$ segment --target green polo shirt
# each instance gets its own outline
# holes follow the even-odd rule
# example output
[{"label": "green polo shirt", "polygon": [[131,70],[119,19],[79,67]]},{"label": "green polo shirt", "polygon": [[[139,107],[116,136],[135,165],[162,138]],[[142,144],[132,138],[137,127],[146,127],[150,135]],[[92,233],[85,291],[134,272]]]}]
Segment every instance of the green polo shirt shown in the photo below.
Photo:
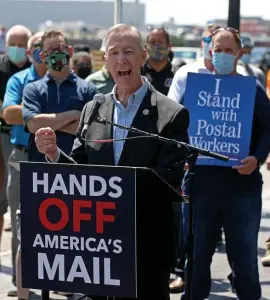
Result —
[{"label": "green polo shirt", "polygon": [[95,85],[100,93],[105,94],[111,92],[115,84],[114,80],[113,79],[108,72],[104,66],[102,69],[96,72],[89,75],[86,79],[86,81],[91,82]]}]

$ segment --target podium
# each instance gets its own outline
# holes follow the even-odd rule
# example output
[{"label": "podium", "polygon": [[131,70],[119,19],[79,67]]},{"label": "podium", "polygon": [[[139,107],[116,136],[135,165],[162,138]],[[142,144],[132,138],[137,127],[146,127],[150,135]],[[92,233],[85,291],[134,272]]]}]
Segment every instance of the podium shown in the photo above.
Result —
[{"label": "podium", "polygon": [[21,186],[21,237],[22,269],[22,286],[27,288],[89,294],[93,296],[108,296],[138,298],[147,287],[149,278],[154,276],[163,269],[169,268],[173,263],[175,252],[175,239],[173,209],[172,204],[184,202],[180,194],[151,169],[146,168],[107,166],[21,162],[20,166]]}]

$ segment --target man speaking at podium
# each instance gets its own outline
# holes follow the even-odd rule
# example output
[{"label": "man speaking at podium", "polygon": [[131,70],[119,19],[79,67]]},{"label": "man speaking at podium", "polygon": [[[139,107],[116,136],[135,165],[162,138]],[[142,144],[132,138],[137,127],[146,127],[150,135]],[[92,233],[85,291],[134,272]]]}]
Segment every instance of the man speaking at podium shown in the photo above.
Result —
[{"label": "man speaking at podium", "polygon": [[[168,98],[155,90],[145,77],[141,76],[140,71],[146,61],[146,53],[141,34],[137,29],[129,25],[119,24],[108,30],[105,39],[105,63],[116,84],[111,93],[105,95],[104,100],[99,109],[98,115],[112,122],[129,127],[133,127],[179,141],[188,142],[189,113],[184,107]],[[145,138],[131,139],[116,141],[134,136],[132,133],[114,126],[99,124],[94,118],[98,111],[93,107],[98,104],[94,99],[85,106],[81,116],[78,132],[78,136],[74,143],[72,152],[70,156],[62,152],[57,146],[55,132],[50,128],[41,128],[36,132],[35,139],[38,150],[45,155],[48,162],[127,166],[152,168],[165,180],[176,189],[180,185],[186,155],[185,150],[171,144],[161,142],[155,139]],[[171,268],[174,262],[173,254],[174,243],[172,238],[168,248],[168,257],[158,257],[156,265],[149,276],[144,275],[143,283],[137,299],[144,300],[154,299],[169,300],[169,278]],[[84,139],[80,137],[85,123],[90,123]],[[90,297],[94,300],[99,299],[106,299],[106,297]],[[156,286],[154,291],[149,287]],[[174,236],[170,231],[169,235]]]}]

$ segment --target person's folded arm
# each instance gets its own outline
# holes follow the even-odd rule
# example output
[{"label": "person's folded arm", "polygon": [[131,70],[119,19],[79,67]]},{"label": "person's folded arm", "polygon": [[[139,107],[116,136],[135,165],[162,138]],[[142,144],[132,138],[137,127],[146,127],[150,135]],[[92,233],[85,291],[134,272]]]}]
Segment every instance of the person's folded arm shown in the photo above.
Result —
[{"label": "person's folded arm", "polygon": [[40,128],[45,127],[49,127],[56,131],[79,119],[80,115],[80,112],[75,110],[65,111],[67,112],[58,113],[44,114],[42,108],[44,100],[44,95],[41,95],[39,91],[34,82],[27,85],[24,90],[23,95],[23,105],[22,112],[24,123],[26,128],[29,132],[34,133]]},{"label": "person's folded arm", "polygon": [[85,142],[80,138],[79,137],[81,132],[84,125],[84,122],[86,111],[88,111],[88,107],[92,104],[89,103],[84,106],[79,123],[79,125],[76,133],[77,137],[75,138],[71,154],[69,155],[65,153],[60,149],[59,150],[58,156],[56,161],[53,162],[64,163],[68,163],[87,164],[88,162],[88,158],[87,153],[85,147]]},{"label": "person's folded arm", "polygon": [[71,123],[62,128],[59,129],[58,131],[59,131],[70,134],[76,136],[76,133],[78,129],[79,123],[79,121],[75,121]]},{"label": "person's folded arm", "polygon": [[[53,129],[55,131],[61,131],[61,129],[74,122],[78,117],[79,112],[75,111],[68,111],[56,114],[55,113],[51,114],[37,114],[32,116],[26,123],[26,125],[28,129],[31,133],[35,133],[39,128],[45,127],[49,127]],[[68,131],[71,128],[67,128]]]}]

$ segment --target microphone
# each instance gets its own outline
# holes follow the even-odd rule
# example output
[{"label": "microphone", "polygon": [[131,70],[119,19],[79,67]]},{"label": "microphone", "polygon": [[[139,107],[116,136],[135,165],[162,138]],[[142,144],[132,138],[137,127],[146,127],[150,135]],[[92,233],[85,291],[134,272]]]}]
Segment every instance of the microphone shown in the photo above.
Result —
[{"label": "microphone", "polygon": [[[142,137],[147,137],[156,139],[163,142],[173,144],[180,148],[183,147],[189,152],[192,153],[196,153],[201,155],[210,157],[223,161],[229,161],[229,157],[224,155],[213,152],[196,147],[193,146],[189,144],[176,140],[163,137],[157,134],[155,134],[140,130],[134,127],[128,127],[112,122],[107,119],[100,116],[98,116],[97,121],[98,122],[104,125],[109,124],[119,128],[122,129],[130,131],[139,135]],[[125,138],[128,139],[130,138]]]},{"label": "microphone", "polygon": [[84,125],[81,132],[81,137],[84,138],[89,127],[96,117],[98,113],[98,111],[100,107],[105,101],[105,96],[102,94],[100,93],[95,95],[92,101],[94,101],[94,104],[93,104],[91,109],[88,114],[85,118],[84,121]]}]

